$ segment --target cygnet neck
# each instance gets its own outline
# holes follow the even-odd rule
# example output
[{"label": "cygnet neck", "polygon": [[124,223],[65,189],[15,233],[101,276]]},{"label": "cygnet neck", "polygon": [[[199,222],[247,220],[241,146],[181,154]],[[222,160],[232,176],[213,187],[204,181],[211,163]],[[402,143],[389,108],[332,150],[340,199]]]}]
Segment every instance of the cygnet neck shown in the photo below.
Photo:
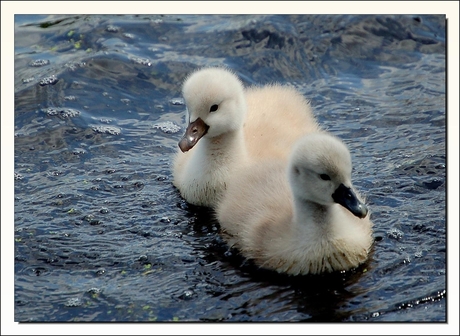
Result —
[{"label": "cygnet neck", "polygon": [[244,134],[242,128],[234,130],[227,132],[215,137],[210,138],[208,137],[204,137],[199,141],[203,141],[203,146],[210,149],[205,151],[213,156],[224,156],[233,160],[237,157],[246,159],[248,156],[246,145],[244,139]]},{"label": "cygnet neck", "polygon": [[327,232],[327,224],[330,218],[331,205],[324,205],[308,200],[298,198],[294,196],[294,206],[293,223],[296,227],[301,228],[309,228],[309,230],[313,229],[323,233]]}]

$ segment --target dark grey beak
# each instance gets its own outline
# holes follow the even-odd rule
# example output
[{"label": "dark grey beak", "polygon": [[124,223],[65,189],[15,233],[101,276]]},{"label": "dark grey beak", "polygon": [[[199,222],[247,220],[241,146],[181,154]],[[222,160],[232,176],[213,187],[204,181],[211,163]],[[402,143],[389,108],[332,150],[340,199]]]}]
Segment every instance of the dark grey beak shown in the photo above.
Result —
[{"label": "dark grey beak", "polygon": [[347,209],[354,215],[360,218],[366,217],[368,210],[367,206],[359,201],[356,195],[353,190],[346,186],[341,184],[332,195],[333,200]]}]

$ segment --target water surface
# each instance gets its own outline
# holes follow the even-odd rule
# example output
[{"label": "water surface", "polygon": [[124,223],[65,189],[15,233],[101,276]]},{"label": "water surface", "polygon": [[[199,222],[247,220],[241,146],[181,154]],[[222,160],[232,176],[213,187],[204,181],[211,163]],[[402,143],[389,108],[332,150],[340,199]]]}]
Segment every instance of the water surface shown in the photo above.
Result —
[{"label": "water surface", "polygon": [[[342,322],[446,321],[446,54],[446,23],[444,15],[361,15],[215,15],[15,15],[14,212],[14,318],[16,322],[122,321],[265,321]],[[180,84],[191,70],[209,65],[224,65],[234,69],[246,85],[276,82],[294,84],[311,102],[320,124],[348,144],[353,157],[353,183],[367,199],[375,226],[373,251],[367,263],[350,272],[316,276],[288,277],[257,269],[225,245],[209,211],[188,205],[172,185],[171,163],[186,122]]]}]

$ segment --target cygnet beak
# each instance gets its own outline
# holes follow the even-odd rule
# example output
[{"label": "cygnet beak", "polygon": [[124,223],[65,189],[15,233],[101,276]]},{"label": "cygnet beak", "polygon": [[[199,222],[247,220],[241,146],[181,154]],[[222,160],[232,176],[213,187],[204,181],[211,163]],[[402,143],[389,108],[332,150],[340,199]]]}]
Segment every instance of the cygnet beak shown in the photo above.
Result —
[{"label": "cygnet beak", "polygon": [[186,152],[195,146],[199,139],[205,135],[210,127],[200,118],[197,118],[195,121],[190,123],[187,128],[184,135],[178,144],[182,152]]},{"label": "cygnet beak", "polygon": [[347,187],[341,183],[340,185],[333,194],[332,197],[335,202],[343,206],[356,216],[360,218],[365,218],[368,212],[368,209],[366,205],[359,201],[356,195],[351,188]]}]

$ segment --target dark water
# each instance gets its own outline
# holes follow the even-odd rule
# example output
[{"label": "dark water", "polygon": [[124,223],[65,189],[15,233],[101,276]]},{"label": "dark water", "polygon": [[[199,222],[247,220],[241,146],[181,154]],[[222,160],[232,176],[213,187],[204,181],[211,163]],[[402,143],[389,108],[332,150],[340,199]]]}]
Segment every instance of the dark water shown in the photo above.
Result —
[{"label": "dark water", "polygon": [[[114,321],[252,321],[371,322],[446,321],[447,294],[446,279],[446,23],[444,15],[371,16],[335,15],[204,16],[200,15],[77,15],[73,16],[17,15],[15,19],[14,64],[14,142],[14,243],[14,318],[15,322]],[[219,236],[219,227],[206,210],[188,206],[172,185],[171,162],[184,128],[184,107],[180,94],[182,79],[197,67],[223,64],[234,69],[246,84],[278,81],[296,86],[311,102],[320,123],[347,143],[354,159],[353,182],[367,199],[375,226],[373,252],[368,262],[354,271],[320,276],[288,277],[258,270],[228,249]]]}]

